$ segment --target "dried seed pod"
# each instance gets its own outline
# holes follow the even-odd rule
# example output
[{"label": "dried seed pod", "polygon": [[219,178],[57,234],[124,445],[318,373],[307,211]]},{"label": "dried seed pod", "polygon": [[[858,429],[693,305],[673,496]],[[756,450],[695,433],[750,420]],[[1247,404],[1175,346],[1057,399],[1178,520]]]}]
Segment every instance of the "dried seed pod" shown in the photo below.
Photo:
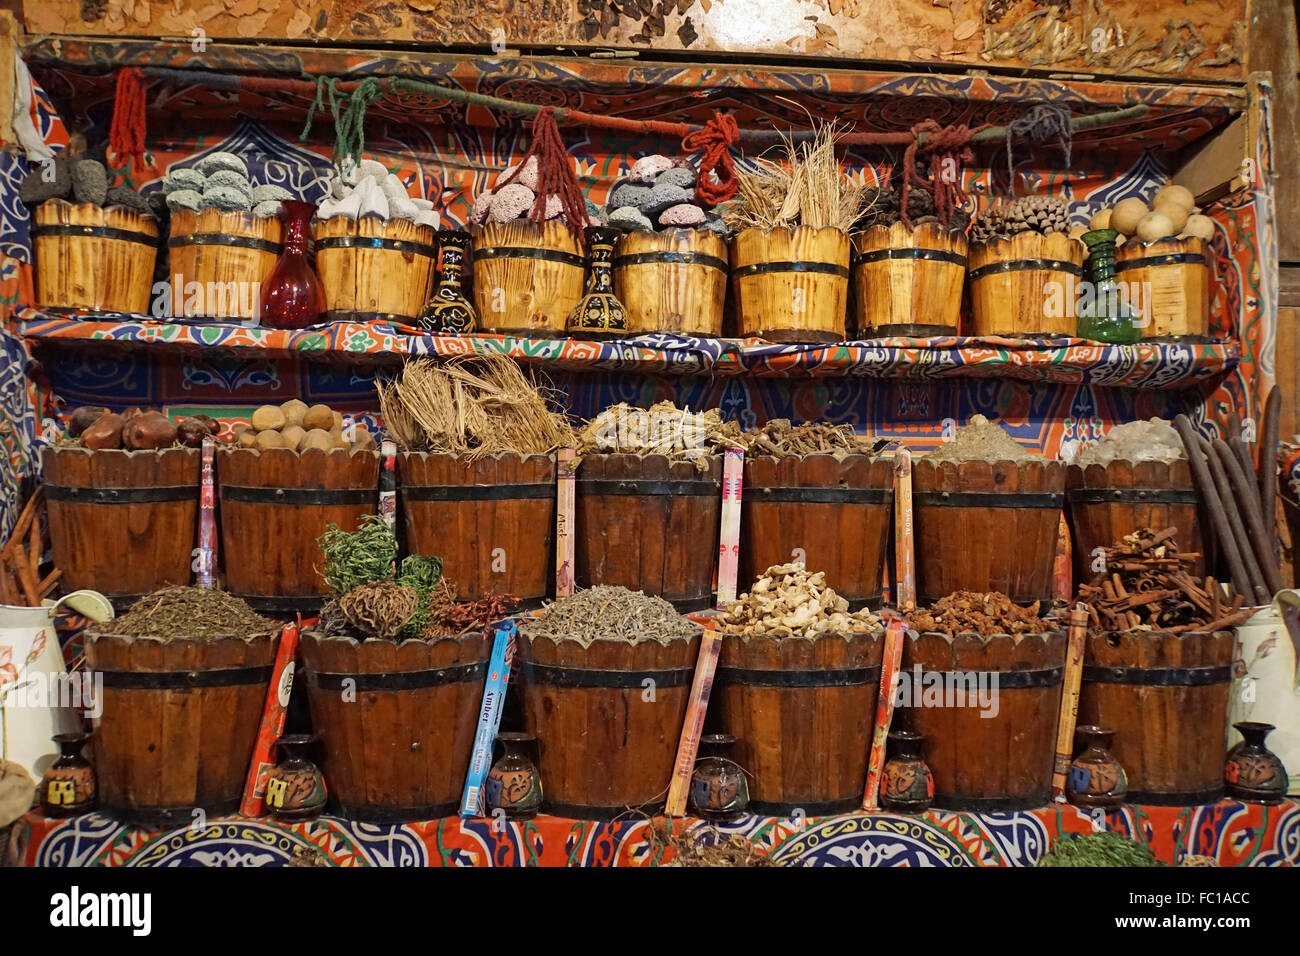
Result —
[{"label": "dried seed pod", "polygon": [[91,425],[84,430],[80,436],[80,441],[83,446],[94,450],[111,449],[117,449],[122,447],[122,433],[125,422],[123,415],[110,413],[101,416]]}]

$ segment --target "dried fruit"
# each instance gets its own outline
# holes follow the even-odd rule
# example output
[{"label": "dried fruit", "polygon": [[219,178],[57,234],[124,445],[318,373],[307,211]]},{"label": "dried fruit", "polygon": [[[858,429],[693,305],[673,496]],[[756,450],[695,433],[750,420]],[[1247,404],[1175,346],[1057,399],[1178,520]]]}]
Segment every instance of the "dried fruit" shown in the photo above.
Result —
[{"label": "dried fruit", "polygon": [[78,437],[101,417],[110,413],[106,407],[83,406],[74,410],[69,419],[68,430],[68,435],[74,438]]},{"label": "dried fruit", "polygon": [[849,614],[849,602],[825,584],[825,571],[812,573],[796,563],[768,568],[749,591],[727,607],[718,619],[719,629],[726,634],[788,638],[815,638],[823,634],[841,634],[871,632],[882,626],[879,619],[866,608]]},{"label": "dried fruit", "polygon": [[285,413],[280,407],[272,405],[264,405],[255,410],[251,418],[252,427],[259,432],[267,430],[277,430],[282,428],[288,423]]},{"label": "dried fruit", "polygon": [[122,447],[122,433],[125,422],[123,415],[110,413],[100,417],[90,426],[83,431],[80,437],[81,444],[85,447],[95,450],[110,449],[117,449]]},{"label": "dried fruit", "polygon": [[954,637],[963,633],[973,633],[983,637],[1005,634],[1011,635],[1045,633],[1054,629],[1052,623],[1038,617],[1039,603],[1035,603],[1026,608],[1014,604],[1006,595],[999,592],[981,592],[959,591],[937,601],[930,609],[919,609],[908,616],[909,627],[921,633],[939,633]]},{"label": "dried fruit", "polygon": [[173,444],[177,436],[177,427],[159,412],[149,412],[132,418],[126,423],[122,431],[122,446],[132,450],[155,450],[165,448]]}]

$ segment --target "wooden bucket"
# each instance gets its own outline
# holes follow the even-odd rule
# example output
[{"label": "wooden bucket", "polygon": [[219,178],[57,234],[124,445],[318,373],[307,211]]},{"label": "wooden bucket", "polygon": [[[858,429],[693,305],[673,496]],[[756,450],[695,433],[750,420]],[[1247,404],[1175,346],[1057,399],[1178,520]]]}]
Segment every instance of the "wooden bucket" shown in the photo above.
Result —
[{"label": "wooden bucket", "polygon": [[473,231],[473,288],[475,303],[484,332],[530,336],[564,336],[569,314],[584,294],[586,262],[582,246],[564,224],[554,221],[539,224],[529,221],[516,221],[507,223],[489,223]]},{"label": "wooden bucket", "polygon": [[769,567],[801,560],[807,568],[826,572],[826,583],[848,600],[854,610],[864,607],[878,608],[882,602],[882,579],[892,514],[893,470],[890,461],[856,454],[838,458],[831,454],[812,454],[804,456],[762,457],[746,460],[744,471],[744,505],[741,516],[740,578],[742,591]]},{"label": "wooden bucket", "polygon": [[[909,705],[900,717],[925,736],[924,757],[933,775],[936,808],[981,812],[1017,811],[1043,806],[1050,800],[1060,699],[1068,643],[1065,632],[1021,636],[997,635],[985,639],[971,633],[952,638],[944,634],[910,632],[904,643],[902,667],[907,683],[901,690],[901,701]],[[925,673],[936,671],[954,692],[942,701],[943,706],[926,705],[926,686],[940,678]]]},{"label": "wooden bucket", "polygon": [[1057,541],[1064,497],[1065,465],[1052,461],[1016,462],[1008,461],[930,462],[923,458],[913,462],[914,509],[918,602],[925,606],[958,590],[1004,592],[1014,603],[1050,602]]},{"label": "wooden bucket", "polygon": [[699,472],[691,462],[670,463],[663,455],[593,454],[583,456],[575,482],[575,574],[577,586],[617,585],[667,599],[681,612],[700,610],[712,606],[712,579],[718,544],[722,468],[720,458],[710,458],[708,471]]},{"label": "wooden bucket", "polygon": [[936,336],[957,334],[967,261],[967,240],[961,230],[950,230],[936,223],[923,223],[911,231],[901,221],[888,226],[876,225],[854,236],[852,268],[855,297],[856,335],[860,338],[895,336]]},{"label": "wooden bucket", "polygon": [[31,232],[35,256],[35,305],[41,309],[83,309],[110,312],[149,314],[159,235],[158,224],[151,218],[120,207],[100,207],[88,203],[74,204],[54,198],[35,207]]},{"label": "wooden bucket", "polygon": [[629,333],[668,332],[694,336],[717,337],[721,335],[728,269],[727,242],[713,230],[677,228],[656,232],[631,232],[621,235],[616,243],[613,264],[613,278],[616,296],[625,307]]},{"label": "wooden bucket", "polygon": [[401,512],[409,553],[441,556],[446,576],[456,584],[459,599],[476,600],[490,592],[511,594],[522,599],[522,608],[538,607],[552,589],[552,547],[556,499],[556,463],[553,455],[520,456],[509,452],[473,461],[449,454],[403,453],[398,459]]},{"label": "wooden bucket", "polygon": [[1204,339],[1208,334],[1208,315],[1212,283],[1211,263],[1213,254],[1209,244],[1196,236],[1184,239],[1170,238],[1144,243],[1131,238],[1116,250],[1115,259],[1116,282],[1129,290],[1128,301],[1136,306],[1140,304],[1143,317],[1148,322],[1141,330],[1143,339]]},{"label": "wooden bucket", "polygon": [[166,585],[185,585],[191,581],[193,552],[196,543],[201,455],[197,449],[171,448],[158,451],[92,450],[74,446],[43,448],[41,456],[54,566],[63,571],[60,586],[65,591],[96,589],[121,606]]},{"label": "wooden bucket", "polygon": [[373,321],[415,323],[432,290],[438,255],[434,228],[402,219],[385,221],[371,215],[355,220],[342,215],[314,222],[316,266],[324,297],[325,310],[322,321],[368,322]]},{"label": "wooden bucket", "polygon": [[171,216],[168,244],[174,315],[191,317],[246,319],[260,317],[262,285],[268,280],[281,252],[282,224],[278,217],[258,217],[249,212],[223,212],[213,209],[205,209],[197,213],[182,208]]},{"label": "wooden bucket", "polygon": [[1181,551],[1200,555],[1189,572],[1195,577],[1204,579],[1206,563],[1198,513],[1199,497],[1187,461],[1182,459],[1169,462],[1145,462],[1113,461],[1107,465],[1068,466],[1066,481],[1066,495],[1069,523],[1072,531],[1076,582],[1089,582],[1093,576],[1094,549],[1114,546],[1125,536],[1140,528],[1159,531],[1172,526],[1177,529],[1174,540]]},{"label": "wooden bucket", "polygon": [[881,672],[883,632],[820,636],[814,639],[724,636],[714,683],[720,722],[726,732],[739,737],[737,761],[750,773],[750,812],[784,817],[801,808],[808,817],[855,811],[862,803]]},{"label": "wooden bucket", "polygon": [[1223,769],[1226,756],[1226,729],[1235,637],[1229,631],[1174,634],[1163,631],[1091,634],[1087,638],[1078,721],[1116,730],[1112,752],[1127,772],[1130,803],[1183,806],[1215,803],[1224,796]]},{"label": "wooden bucket", "polygon": [[152,825],[181,826],[193,823],[193,811],[199,808],[211,817],[236,812],[242,796],[271,679],[280,633],[278,626],[243,638],[203,639],[180,634],[167,639],[103,634],[94,625],[85,632],[85,659],[95,681],[102,681],[101,716],[95,719],[94,752],[101,806],[127,819]]},{"label": "wooden bucket", "polygon": [[322,738],[322,768],[333,805],[347,819],[376,823],[425,821],[454,815],[459,807],[474,740],[491,645],[481,634],[397,642],[341,636],[322,637],[310,630],[303,634],[301,649],[313,729]]},{"label": "wooden bucket", "polygon": [[280,614],[319,609],[325,589],[320,570],[324,563],[316,540],[331,522],[348,532],[355,531],[362,516],[376,513],[380,462],[377,451],[311,450],[300,453],[287,449],[257,450],[240,448],[220,450],[218,464],[222,542],[227,588],[260,611]]},{"label": "wooden bucket", "polygon": [[776,342],[831,342],[844,340],[851,244],[847,233],[832,227],[817,229],[802,227],[765,230],[753,228],[740,232],[731,243],[731,265],[740,334],[745,337],[757,337]]},{"label": "wooden bucket", "polygon": [[[1077,300],[1086,252],[1084,243],[1060,232],[1045,236],[1034,232],[1026,232],[970,247],[968,280],[972,310],[971,336],[1055,337],[1074,337],[1077,332]],[[1058,283],[1059,295],[1049,295],[1050,283]]]},{"label": "wooden bucket", "polygon": [[[597,639],[585,647],[577,639],[528,638],[520,635],[518,649],[526,726],[539,742],[539,767],[543,782],[545,811],[577,819],[607,819],[630,813],[629,809],[653,813],[661,811],[669,786],[699,650],[700,636],[661,644],[649,638],[633,645],[621,640]],[[653,681],[653,700],[646,695],[647,680]]]}]

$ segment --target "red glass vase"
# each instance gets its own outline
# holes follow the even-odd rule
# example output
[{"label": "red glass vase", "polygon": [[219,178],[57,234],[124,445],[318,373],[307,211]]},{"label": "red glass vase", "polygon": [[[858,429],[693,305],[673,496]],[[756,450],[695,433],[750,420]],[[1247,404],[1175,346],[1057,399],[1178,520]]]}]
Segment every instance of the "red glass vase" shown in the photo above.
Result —
[{"label": "red glass vase", "polygon": [[308,229],[316,208],[315,204],[299,201],[283,201],[281,215],[283,225],[283,248],[275,267],[263,286],[261,320],[264,326],[286,329],[301,329],[320,323],[323,309],[323,295],[318,277],[307,258]]}]

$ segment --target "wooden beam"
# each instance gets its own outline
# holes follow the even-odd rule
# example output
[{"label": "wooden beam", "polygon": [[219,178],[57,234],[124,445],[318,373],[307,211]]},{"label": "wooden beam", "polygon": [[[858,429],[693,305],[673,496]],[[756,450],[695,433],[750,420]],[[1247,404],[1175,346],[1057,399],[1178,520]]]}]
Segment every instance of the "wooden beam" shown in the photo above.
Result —
[{"label": "wooden beam", "polygon": [[15,69],[20,39],[21,28],[13,12],[6,9],[0,9],[0,146],[6,146],[14,142],[12,115],[15,92]]}]

